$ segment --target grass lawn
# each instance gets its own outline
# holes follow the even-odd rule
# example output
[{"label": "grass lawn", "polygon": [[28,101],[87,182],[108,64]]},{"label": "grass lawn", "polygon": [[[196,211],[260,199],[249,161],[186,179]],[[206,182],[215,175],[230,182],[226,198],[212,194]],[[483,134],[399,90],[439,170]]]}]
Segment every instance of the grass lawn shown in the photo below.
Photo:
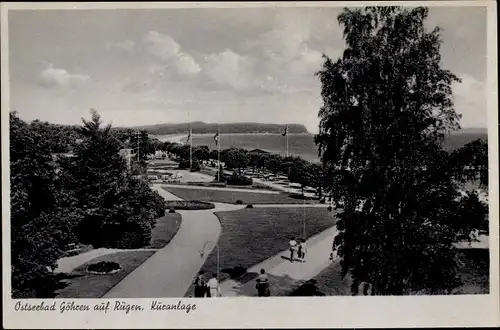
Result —
[{"label": "grass lawn", "polygon": [[[454,294],[489,294],[489,251],[486,249],[462,249],[457,251],[457,256],[460,265],[459,272],[460,278],[464,284],[454,290]],[[341,280],[341,267],[339,262],[334,262],[312,279],[317,283],[315,288],[309,285],[303,285],[290,294],[292,296],[309,296],[314,295],[337,296],[347,296],[351,295],[350,290],[351,280],[347,277]]]},{"label": "grass lawn", "polygon": [[162,248],[168,244],[177,232],[181,224],[181,215],[177,213],[166,213],[164,217],[158,218],[155,226],[152,231],[152,236],[150,245],[145,248],[157,249],[158,248]]},{"label": "grass lawn", "polygon": [[[68,278],[63,281],[68,285],[57,292],[57,298],[100,298],[118,283],[126,276],[150,257],[155,251],[125,251],[98,257],[78,267],[72,272],[68,274]],[[101,261],[111,261],[119,263],[123,269],[117,273],[106,275],[98,275],[86,273],[86,269],[89,264],[100,262]]]},{"label": "grass lawn", "polygon": [[[237,200],[243,201],[243,204],[304,204],[303,200],[296,198],[289,197],[288,193],[270,194],[256,193],[250,192],[214,190],[197,190],[196,187],[190,188],[181,188],[168,186],[162,188],[181,198],[187,200],[198,200],[206,202],[217,202],[235,204]],[[318,203],[318,201],[305,200],[306,203]]]},{"label": "grass lawn", "polygon": [[[298,238],[302,237],[303,221],[303,208],[266,208],[244,209],[236,211],[220,212],[215,213],[221,221],[222,231],[218,242],[220,249],[220,257],[221,281],[231,277],[237,277],[245,273],[246,269],[267,259],[286,249],[291,236]],[[307,208],[306,212],[307,226],[307,236],[311,237],[334,225],[336,221],[334,214],[329,212],[324,208]],[[216,273],[216,250],[214,249],[206,261],[202,269],[207,273]],[[193,293],[191,287],[185,296],[189,296]]]}]

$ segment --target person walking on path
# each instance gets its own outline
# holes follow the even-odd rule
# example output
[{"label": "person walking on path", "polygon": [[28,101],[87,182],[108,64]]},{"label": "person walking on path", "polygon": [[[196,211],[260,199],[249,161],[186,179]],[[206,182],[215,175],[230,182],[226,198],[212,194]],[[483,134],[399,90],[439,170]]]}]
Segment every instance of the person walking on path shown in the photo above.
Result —
[{"label": "person walking on path", "polygon": [[290,260],[293,264],[294,260],[296,251],[297,251],[298,245],[297,240],[296,242],[295,237],[292,237],[289,243],[290,249]]},{"label": "person walking on path", "polygon": [[204,275],[204,271],[200,271],[194,281],[194,297],[196,298],[200,298],[205,297],[206,291],[206,285]]},{"label": "person walking on path", "polygon": [[215,274],[214,274],[207,284],[209,295],[209,297],[219,297],[220,295],[220,289],[218,281]]},{"label": "person walking on path", "polygon": [[305,239],[301,239],[299,244],[298,245],[298,255],[299,259],[303,262],[305,262],[305,256],[307,252],[307,248],[306,246]]},{"label": "person walking on path", "polygon": [[260,274],[256,280],[256,287],[258,294],[259,297],[268,296],[270,296],[270,285],[268,276],[265,271],[264,269],[260,269]]}]

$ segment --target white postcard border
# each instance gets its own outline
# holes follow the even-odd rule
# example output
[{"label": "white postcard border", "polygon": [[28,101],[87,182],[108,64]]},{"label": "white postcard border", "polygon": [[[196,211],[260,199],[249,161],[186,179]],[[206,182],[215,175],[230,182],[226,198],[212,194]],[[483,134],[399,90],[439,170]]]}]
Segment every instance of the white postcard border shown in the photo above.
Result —
[{"label": "white postcard border", "polygon": [[[1,74],[2,136],[2,229],[3,285],[3,324],[5,328],[209,328],[284,327],[361,327],[384,328],[395,327],[500,326],[499,274],[498,205],[499,196],[498,185],[498,104],[496,6],[495,1],[452,1],[400,2],[381,1],[377,2],[299,2],[257,3],[234,2],[220,3],[214,2],[192,3],[35,3],[1,3],[1,56],[2,70]],[[98,9],[173,8],[288,7],[390,5],[395,4],[406,6],[424,5],[429,6],[487,6],[488,10],[488,87],[488,129],[490,180],[493,184],[489,186],[490,215],[490,295],[380,297],[296,297],[200,299],[184,298],[154,299],[118,299],[131,304],[142,304],[144,311],[127,313],[119,311],[109,312],[15,312],[16,301],[10,298],[10,269],[9,152],[8,117],[9,109],[8,40],[7,11],[17,9]],[[148,309],[153,300],[171,304],[196,304],[196,308],[188,313],[184,311],[153,311]],[[91,306],[108,301],[103,299],[44,299],[45,304],[74,302]],[[39,303],[43,300],[21,300]],[[113,305],[115,300],[109,300]]]}]

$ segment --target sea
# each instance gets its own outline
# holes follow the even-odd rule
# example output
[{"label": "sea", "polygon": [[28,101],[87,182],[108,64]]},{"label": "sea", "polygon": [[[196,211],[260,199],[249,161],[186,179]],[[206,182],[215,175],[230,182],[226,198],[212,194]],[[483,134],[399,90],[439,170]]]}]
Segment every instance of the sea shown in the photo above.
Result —
[{"label": "sea", "polygon": [[[236,134],[221,134],[220,139],[221,149],[231,148],[229,147],[242,148],[248,150],[259,149],[285,156],[286,152],[287,138],[279,134]],[[318,149],[314,142],[314,134],[289,134],[288,139],[288,154],[294,156],[299,156],[308,161],[315,162],[319,162]],[[460,147],[469,142],[479,138],[487,141],[487,135],[486,131],[466,131],[453,133],[445,139],[443,146],[446,150],[453,150]],[[210,150],[217,149],[213,134],[193,134],[193,146],[208,146]],[[155,137],[162,141],[175,141],[185,143],[187,139],[187,135],[178,136],[164,135],[159,135]]]}]

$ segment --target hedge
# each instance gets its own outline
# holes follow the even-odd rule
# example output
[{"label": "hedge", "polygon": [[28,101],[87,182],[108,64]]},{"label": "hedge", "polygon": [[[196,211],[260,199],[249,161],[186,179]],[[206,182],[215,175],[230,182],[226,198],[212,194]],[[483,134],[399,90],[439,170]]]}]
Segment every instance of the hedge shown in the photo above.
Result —
[{"label": "hedge", "polygon": [[185,200],[181,201],[167,201],[165,202],[166,206],[166,208],[177,210],[201,210],[212,209],[216,206],[212,203],[204,202],[195,200],[187,201],[183,201]]},{"label": "hedge", "polygon": [[227,178],[227,184],[230,185],[236,185],[245,186],[252,185],[253,181],[252,178],[251,178],[241,175],[234,174]]}]

